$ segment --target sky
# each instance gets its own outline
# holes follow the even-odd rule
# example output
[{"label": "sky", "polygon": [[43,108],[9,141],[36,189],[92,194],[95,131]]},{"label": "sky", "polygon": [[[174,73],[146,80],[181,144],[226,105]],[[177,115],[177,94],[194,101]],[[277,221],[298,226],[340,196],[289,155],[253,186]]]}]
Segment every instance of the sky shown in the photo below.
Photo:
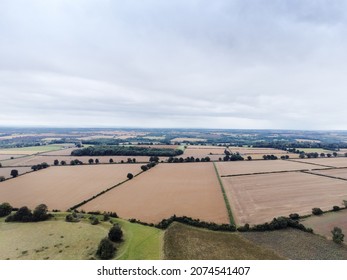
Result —
[{"label": "sky", "polygon": [[347,1],[323,0],[175,0],[171,1],[153,0],[49,0],[0,0],[0,126],[93,127],[201,128],[252,129],[298,129],[347,130]]}]

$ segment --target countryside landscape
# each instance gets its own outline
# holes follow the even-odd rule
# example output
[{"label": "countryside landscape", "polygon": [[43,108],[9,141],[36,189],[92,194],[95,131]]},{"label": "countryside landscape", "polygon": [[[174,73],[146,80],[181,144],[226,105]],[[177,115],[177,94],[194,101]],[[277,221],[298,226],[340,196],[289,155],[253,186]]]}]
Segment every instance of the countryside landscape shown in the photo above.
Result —
[{"label": "countryside landscape", "polygon": [[0,136],[0,260],[49,259],[75,259],[180,260],[185,259],[206,260],[213,259],[226,260],[333,259],[347,259],[347,247],[344,235],[347,230],[347,133],[339,131],[201,129],[157,129],[65,128],[1,128]]}]

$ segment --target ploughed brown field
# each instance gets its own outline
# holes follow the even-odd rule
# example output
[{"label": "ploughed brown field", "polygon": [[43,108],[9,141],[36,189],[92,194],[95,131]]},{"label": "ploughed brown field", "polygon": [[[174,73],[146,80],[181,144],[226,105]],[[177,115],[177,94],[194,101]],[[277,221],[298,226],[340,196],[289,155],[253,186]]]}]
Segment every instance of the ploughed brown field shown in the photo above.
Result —
[{"label": "ploughed brown field", "polygon": [[[317,233],[326,237],[329,239],[332,239],[332,234],[331,232],[335,226],[341,228],[344,235],[347,231],[347,211],[345,210],[340,210],[342,211],[326,213],[322,215],[318,216],[312,216],[305,219],[301,221],[304,225],[313,229],[315,233]],[[346,244],[346,239],[345,242]]]},{"label": "ploughed brown field", "polygon": [[[10,178],[13,177],[9,174],[12,172],[10,171],[14,169],[18,170],[19,175],[21,175],[23,174],[31,171],[31,169],[30,167],[26,167],[12,168],[13,167],[9,168],[4,167],[0,168],[0,176],[4,176],[6,178]],[[0,182],[0,184],[2,184],[5,182]],[[0,196],[0,202],[1,200],[1,194]]]},{"label": "ploughed brown field", "polygon": [[220,223],[228,223],[228,217],[220,186],[212,163],[195,163],[175,164],[161,164],[151,169],[116,188],[80,207],[82,209],[88,211],[113,211],[123,218],[134,218],[146,222],[151,222],[156,223],[175,214],[178,216],[188,216],[206,221]]},{"label": "ploughed brown field", "polygon": [[290,173],[267,174],[230,177],[223,177],[222,181],[234,215],[237,224],[246,224],[244,223],[257,224],[267,222],[278,216],[287,216],[292,213],[297,213],[302,215],[311,213],[313,207],[318,207],[324,210],[329,210],[335,205],[341,205],[343,200],[347,200],[347,182],[345,181],[299,172],[288,172]]},{"label": "ploughed brown field", "polygon": [[72,166],[50,167],[46,169],[30,173],[23,176],[0,183],[0,202],[4,201],[8,202],[15,207],[27,206],[32,208],[42,203],[46,204],[51,209],[65,210],[77,204],[122,181],[126,180],[129,172],[135,175],[141,171],[139,164],[123,164],[121,165],[104,165],[82,166]]},{"label": "ploughed brown field", "polygon": [[[146,156],[134,156],[136,157],[128,156],[92,156],[94,157],[86,156],[77,157],[69,156],[43,156],[30,156],[6,161],[2,162],[2,166],[30,166],[39,164],[45,162],[50,165],[54,165],[54,160],[58,160],[60,165],[60,161],[66,161],[66,164],[69,165],[71,160],[77,159],[81,161],[85,164],[89,164],[89,158],[94,160],[98,158],[100,163],[109,163],[110,158],[114,159],[114,163],[119,163],[122,161],[127,162],[127,158],[131,158],[131,159],[135,158],[137,163],[138,162],[148,163],[150,157]],[[160,157],[160,160],[167,160],[167,157]]]},{"label": "ploughed brown field", "polygon": [[332,157],[330,158],[325,158],[307,159],[299,159],[296,161],[311,163],[315,164],[328,166],[333,167],[347,167],[347,157],[338,157],[336,158]]},{"label": "ploughed brown field", "polygon": [[286,160],[262,160],[260,161],[244,161],[224,162],[220,162],[216,163],[219,173],[222,176],[230,175],[247,174],[267,172],[290,171],[297,170],[308,170],[312,169],[321,168],[319,166],[297,162],[290,161]]}]

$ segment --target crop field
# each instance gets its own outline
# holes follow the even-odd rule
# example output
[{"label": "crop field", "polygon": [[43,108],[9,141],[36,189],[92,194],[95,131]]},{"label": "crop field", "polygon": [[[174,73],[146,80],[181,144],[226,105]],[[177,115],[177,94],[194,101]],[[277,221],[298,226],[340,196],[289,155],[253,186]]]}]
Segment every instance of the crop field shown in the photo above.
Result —
[{"label": "crop field", "polygon": [[206,221],[220,223],[228,223],[228,217],[226,208],[218,180],[212,163],[180,164],[175,164],[161,164],[138,176],[120,186],[80,207],[80,209],[88,211],[111,211],[116,212],[121,218],[134,218],[146,222],[151,222],[156,223],[175,214],[178,216],[188,216]]},{"label": "crop field", "polygon": [[322,237],[316,235],[293,229],[285,229],[281,230],[264,232],[248,232],[242,233],[242,236],[264,248],[267,248],[274,251],[285,258],[295,260],[347,260],[347,250],[345,246],[341,246],[330,241]]},{"label": "crop field", "polygon": [[333,158],[325,158],[307,159],[299,159],[295,161],[310,163],[319,165],[331,167],[347,167],[347,157],[339,157],[335,158],[331,157]]},{"label": "crop field", "polygon": [[52,167],[25,175],[17,178],[0,183],[0,196],[2,201],[6,201],[16,207],[26,206],[33,208],[39,204],[44,203],[51,209],[65,210],[97,194],[102,191],[119,183],[127,179],[128,172],[136,174],[141,171],[139,164],[124,164],[122,165],[104,165],[82,166],[68,166]]},{"label": "crop field", "polygon": [[312,171],[312,173],[335,177],[338,178],[346,179],[347,181],[347,168],[340,168],[338,169],[334,169],[320,170],[316,170]]},{"label": "crop field", "polygon": [[270,148],[257,148],[239,147],[229,147],[229,151],[233,153],[239,153],[242,155],[261,154],[261,155],[276,154],[281,154],[286,153],[282,150],[281,150]]},{"label": "crop field", "polygon": [[324,154],[329,153],[331,154],[335,151],[329,150],[328,150],[320,148],[297,148],[297,150],[302,151],[306,153],[326,153]]},{"label": "crop field", "polygon": [[79,149],[77,148],[66,148],[64,149],[56,150],[43,153],[40,155],[51,156],[68,156],[72,154],[70,153],[74,150]]},{"label": "crop field", "polygon": [[24,155],[28,155],[46,152],[58,150],[62,150],[62,146],[60,145],[44,145],[42,146],[35,146],[20,148],[0,149],[0,154],[4,155],[5,154],[13,154]]},{"label": "crop field", "polygon": [[174,223],[166,230],[164,238],[164,258],[170,260],[277,260],[283,258],[270,249],[263,248],[249,241],[237,233],[216,232],[203,229],[196,228],[186,225],[178,223]]},{"label": "crop field", "polygon": [[[287,153],[283,152],[285,153],[273,153],[269,154],[271,155],[277,156],[280,160],[281,156],[289,156],[290,159],[297,159],[299,158],[299,154],[291,153]],[[255,154],[252,154],[242,155],[246,161],[247,159],[247,157],[250,156],[255,160],[263,159],[263,156],[264,154],[259,153]],[[269,155],[267,154],[265,154],[265,155]]]},{"label": "crop field", "polygon": [[[148,163],[150,157],[146,156],[137,156],[133,157],[123,156],[92,156],[94,157],[86,156],[75,157],[71,156],[47,156],[39,155],[37,156],[30,156],[9,160],[3,161],[2,164],[4,166],[30,166],[38,164],[45,162],[50,165],[54,165],[54,160],[58,160],[60,165],[60,161],[65,161],[68,166],[71,160],[77,159],[85,164],[89,164],[89,159],[94,159],[94,163],[97,158],[100,163],[108,163],[111,158],[113,159],[114,163],[119,163],[123,160],[126,163],[128,158],[134,159],[135,157],[136,162],[141,163]],[[165,157],[161,157],[158,159],[165,161],[168,159]]]},{"label": "crop field", "polygon": [[298,170],[306,170],[315,168],[319,168],[319,166],[285,160],[268,160],[266,161],[263,160],[259,161],[247,161],[225,162],[217,162],[216,165],[221,176],[231,175],[246,174],[269,172],[289,171]]},{"label": "crop field", "polygon": [[[307,227],[309,227],[313,229],[315,233],[317,233],[329,239],[332,239],[332,234],[331,232],[335,226],[341,228],[344,235],[347,231],[347,211],[345,210],[340,210],[342,211],[325,213],[323,215],[317,216],[312,216],[304,219],[300,222],[303,224]],[[344,242],[346,243],[346,239]]]},{"label": "crop field", "polygon": [[207,139],[201,138],[192,138],[182,137],[184,138],[177,137],[179,138],[175,138],[170,141],[173,142],[203,142],[207,141]]},{"label": "crop field", "polygon": [[12,158],[16,158],[21,157],[26,155],[16,154],[0,154],[0,161],[7,160]]},{"label": "crop field", "polygon": [[329,210],[334,205],[341,205],[343,200],[347,198],[347,182],[315,175],[307,174],[300,172],[291,172],[289,173],[268,174],[230,177],[222,177],[222,181],[234,215],[237,224],[243,224],[247,223],[254,224],[258,224],[270,221],[275,217],[282,216],[287,216],[292,213],[298,213],[302,215],[311,213],[312,208],[318,207],[324,210]]},{"label": "crop field", "polygon": [[183,155],[178,156],[181,157],[189,157],[200,158],[208,156],[212,160],[219,160],[217,159],[222,158],[226,155],[224,153],[225,147],[216,147],[210,146],[212,147],[198,146],[188,146],[185,150]]},{"label": "crop field", "polygon": [[[29,167],[9,168],[4,167],[0,168],[0,176],[4,176],[6,178],[10,178],[13,177],[9,174],[12,172],[10,171],[14,169],[18,170],[19,175],[26,173],[31,171],[31,168]],[[1,185],[4,182],[0,182]]]}]

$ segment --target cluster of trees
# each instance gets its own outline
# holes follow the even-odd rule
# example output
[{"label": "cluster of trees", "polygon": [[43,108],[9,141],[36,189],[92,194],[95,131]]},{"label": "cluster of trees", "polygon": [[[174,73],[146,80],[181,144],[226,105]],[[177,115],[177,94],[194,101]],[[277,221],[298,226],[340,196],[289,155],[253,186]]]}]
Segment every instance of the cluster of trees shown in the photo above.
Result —
[{"label": "cluster of trees", "polygon": [[183,157],[177,158],[169,157],[168,160],[169,163],[175,163],[192,162],[208,162],[210,161],[210,157],[206,156],[207,157],[197,158],[191,157],[181,158]]},{"label": "cluster of trees", "polygon": [[47,168],[50,166],[45,162],[43,162],[43,163],[35,165],[34,165],[30,168],[34,171],[40,170],[43,169]]},{"label": "cluster of trees", "polygon": [[154,162],[147,163],[149,164],[143,165],[141,167],[142,171],[146,171],[156,166],[157,163],[153,161]]},{"label": "cluster of trees", "polygon": [[302,158],[306,158],[304,157],[311,158],[316,158],[320,157],[322,158],[327,157],[329,158],[333,156],[333,157],[337,157],[338,154],[336,152],[330,153],[324,154],[326,153],[320,153],[320,154],[316,152],[307,153],[303,152],[300,152],[300,153],[299,157]]},{"label": "cluster of trees", "polygon": [[12,211],[13,208],[9,203],[5,202],[1,204],[0,205],[0,217],[4,217],[10,215]]},{"label": "cluster of trees", "polygon": [[263,159],[266,160],[277,160],[278,158],[278,157],[272,154],[270,155],[263,155]]},{"label": "cluster of trees", "polygon": [[48,209],[46,205],[44,204],[40,204],[32,211],[27,207],[25,206],[20,208],[13,214],[9,216],[5,219],[5,222],[33,222],[44,221],[50,218],[51,216],[52,215],[48,214]]},{"label": "cluster of trees", "polygon": [[108,236],[101,240],[98,247],[96,254],[100,259],[106,260],[111,259],[114,257],[117,250],[114,243],[121,242],[123,237],[123,232],[119,224],[114,224],[110,230],[109,231]]},{"label": "cluster of trees", "polygon": [[155,148],[142,147],[132,146],[92,146],[72,151],[71,154],[73,156],[127,156],[163,156],[167,157],[172,156],[177,156],[183,154],[182,150],[175,149]]},{"label": "cluster of trees", "polygon": [[220,158],[219,157],[219,161],[241,161],[245,159],[238,153],[234,153],[234,154],[227,155],[222,158],[224,159]]}]

